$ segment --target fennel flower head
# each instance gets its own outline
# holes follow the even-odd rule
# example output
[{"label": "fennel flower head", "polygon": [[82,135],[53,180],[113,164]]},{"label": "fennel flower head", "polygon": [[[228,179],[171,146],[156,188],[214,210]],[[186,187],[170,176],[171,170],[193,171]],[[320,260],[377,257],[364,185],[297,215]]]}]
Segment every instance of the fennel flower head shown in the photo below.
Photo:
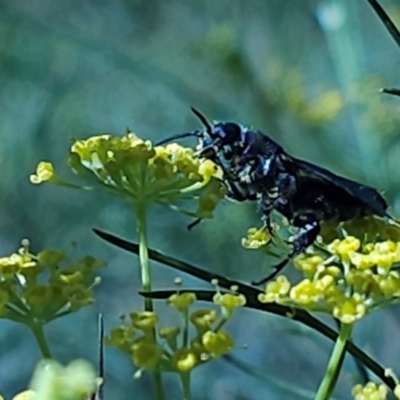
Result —
[{"label": "fennel flower head", "polygon": [[[398,270],[400,263],[400,228],[376,217],[366,217],[354,221],[342,223],[338,226],[326,224],[323,228],[319,239],[303,253],[294,258],[293,264],[302,274],[300,281],[292,282],[284,275],[280,275],[274,280],[266,284],[264,293],[259,296],[261,303],[274,302],[293,307],[330,314],[344,323],[352,324],[372,311],[400,302],[400,276]],[[249,230],[247,238],[243,240],[243,246],[251,249],[258,248],[265,252],[273,243],[274,239],[262,230]]]},{"label": "fennel flower head", "polygon": [[21,246],[16,253],[0,258],[0,317],[29,325],[35,321],[48,322],[63,315],[78,311],[82,308],[93,304],[94,298],[93,287],[101,282],[97,274],[99,269],[106,263],[102,260],[88,255],[74,261],[67,260],[66,254],[58,249],[46,249],[36,254],[30,251],[28,239],[24,239]]},{"label": "fennel flower head", "polygon": [[[222,327],[232,316],[235,309],[243,306],[246,301],[244,296],[235,292],[221,294],[218,290],[213,300],[218,309],[206,308],[199,308],[193,311],[190,309],[198,302],[195,293],[187,292],[174,294],[169,297],[166,303],[182,315],[183,326],[175,325],[159,326],[159,319],[156,313],[147,311],[135,312],[130,313],[129,320],[123,317],[121,326],[113,328],[106,340],[107,344],[115,347],[130,356],[132,363],[139,369],[134,377],[139,377],[142,371],[147,370],[169,371],[179,373],[185,373],[207,362],[218,358],[230,352],[235,346],[234,340]],[[153,335],[154,329],[156,333],[156,341]]]},{"label": "fennel flower head", "polygon": [[[123,136],[115,136],[107,134],[91,137],[85,140],[77,140],[72,144],[68,159],[68,164],[72,170],[84,183],[78,184],[65,181],[58,176],[52,164],[48,162],[39,162],[35,173],[30,176],[31,183],[37,184],[48,182],[58,185],[81,189],[101,191],[123,199],[136,207],[145,207],[151,204],[159,204],[198,218],[211,218],[213,211],[217,204],[225,195],[225,189],[220,179],[221,173],[215,164],[209,160],[197,158],[192,149],[183,147],[175,143],[168,144],[164,146],[154,146],[150,141],[141,139],[129,131]],[[197,203],[197,210],[189,211],[181,208],[181,204],[194,199]]]}]

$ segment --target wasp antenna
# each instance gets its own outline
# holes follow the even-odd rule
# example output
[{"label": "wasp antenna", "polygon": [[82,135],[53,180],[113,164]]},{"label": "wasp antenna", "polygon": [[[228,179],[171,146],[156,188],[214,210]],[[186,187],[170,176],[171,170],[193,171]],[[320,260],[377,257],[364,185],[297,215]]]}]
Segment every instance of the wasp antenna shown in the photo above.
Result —
[{"label": "wasp antenna", "polygon": [[175,140],[177,140],[188,137],[199,137],[201,136],[201,132],[197,131],[193,131],[195,132],[191,132],[174,135],[162,140],[163,141],[158,142],[154,145],[159,146],[160,146],[171,142]]},{"label": "wasp antenna", "polygon": [[212,131],[212,127],[203,114],[199,111],[193,107],[191,107],[191,110],[198,118],[206,128],[207,133],[211,135]]}]

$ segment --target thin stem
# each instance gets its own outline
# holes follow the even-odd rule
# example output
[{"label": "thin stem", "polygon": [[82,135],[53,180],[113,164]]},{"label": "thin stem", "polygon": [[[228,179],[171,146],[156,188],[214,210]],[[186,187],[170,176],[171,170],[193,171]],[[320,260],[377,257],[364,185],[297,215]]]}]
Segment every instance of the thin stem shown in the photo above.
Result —
[{"label": "thin stem", "polygon": [[43,358],[53,358],[50,351],[45,334],[44,336],[43,324],[39,323],[34,323],[30,325],[29,326],[34,336],[42,354]]},{"label": "thin stem", "polygon": [[336,384],[344,359],[346,345],[351,335],[353,324],[342,324],[333,350],[326,370],[325,375],[319,387],[318,391],[316,395],[315,400],[327,400],[330,398]]},{"label": "thin stem", "polygon": [[191,400],[192,398],[191,394],[190,381],[190,372],[185,372],[187,373],[180,373],[181,382],[182,384],[183,400]]},{"label": "thin stem", "polygon": [[156,400],[165,400],[165,397],[163,387],[162,376],[160,372],[156,371],[153,374],[154,383],[155,395]]},{"label": "thin stem", "polygon": [[[146,223],[147,211],[146,206],[142,206],[138,205],[136,209],[137,219],[137,230],[139,242],[139,256],[141,271],[141,275],[142,287],[143,291],[151,291],[151,279],[148,250],[147,228]],[[146,311],[153,311],[153,304],[152,299],[144,299],[144,306]]]},{"label": "thin stem", "polygon": [[[147,218],[147,209],[146,205],[137,204],[136,210],[137,222],[137,230],[139,242],[139,256],[141,275],[142,288],[145,293],[151,291],[151,278],[148,251],[147,226],[146,222]],[[154,370],[153,375],[156,400],[164,400],[165,398],[163,388],[161,372]],[[153,311],[153,300],[150,298],[144,298],[144,307],[146,311]],[[154,327],[151,332],[151,337],[155,344],[156,341],[156,332]]]},{"label": "thin stem", "polygon": [[188,308],[185,308],[184,312],[183,313],[183,346],[185,349],[188,345],[189,339],[189,319]]}]

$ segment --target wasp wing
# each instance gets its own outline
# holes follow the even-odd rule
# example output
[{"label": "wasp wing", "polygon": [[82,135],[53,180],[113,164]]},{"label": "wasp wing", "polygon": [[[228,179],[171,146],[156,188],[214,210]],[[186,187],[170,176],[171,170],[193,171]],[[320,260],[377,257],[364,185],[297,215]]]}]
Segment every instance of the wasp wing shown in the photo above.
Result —
[{"label": "wasp wing", "polygon": [[294,169],[295,174],[300,176],[303,174],[308,177],[319,179],[329,183],[346,192],[358,200],[367,207],[375,214],[382,217],[386,217],[393,219],[386,211],[388,207],[388,204],[381,194],[374,188],[337,175],[324,168],[318,166],[309,162],[292,157],[285,153],[280,155],[281,162],[291,169]]}]

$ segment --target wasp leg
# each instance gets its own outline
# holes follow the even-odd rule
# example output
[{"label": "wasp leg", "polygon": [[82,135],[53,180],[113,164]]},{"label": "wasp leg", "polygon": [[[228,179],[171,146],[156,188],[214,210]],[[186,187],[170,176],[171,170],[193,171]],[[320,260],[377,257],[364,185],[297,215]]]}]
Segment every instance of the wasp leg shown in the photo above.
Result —
[{"label": "wasp leg", "polygon": [[295,217],[293,221],[293,225],[300,228],[299,233],[292,242],[293,249],[286,258],[277,265],[273,267],[273,272],[266,277],[258,281],[253,281],[252,284],[255,285],[260,285],[274,278],[287,264],[292,258],[301,253],[310,245],[314,242],[318,235],[320,231],[320,224],[318,220],[315,215],[311,214],[302,214]]},{"label": "wasp leg", "polygon": [[292,243],[293,249],[291,253],[291,257],[294,257],[302,252],[315,241],[317,237],[320,232],[320,223],[314,214],[306,213],[308,214],[301,214],[295,217],[293,221],[293,225],[300,228],[299,232],[295,238]]},{"label": "wasp leg", "polygon": [[256,196],[251,191],[250,193],[249,189],[239,183],[231,183],[227,184],[227,182],[223,181],[227,189],[227,195],[226,195],[229,199],[241,202],[248,200],[256,200]]},{"label": "wasp leg", "polygon": [[202,218],[198,218],[196,219],[192,222],[189,225],[188,223],[187,229],[190,230],[199,224],[203,219]]},{"label": "wasp leg", "polygon": [[274,269],[272,273],[262,279],[258,281],[251,281],[252,285],[257,285],[255,286],[261,285],[274,278],[287,264],[290,261],[291,257],[290,255],[286,258],[280,263],[274,266]]}]

